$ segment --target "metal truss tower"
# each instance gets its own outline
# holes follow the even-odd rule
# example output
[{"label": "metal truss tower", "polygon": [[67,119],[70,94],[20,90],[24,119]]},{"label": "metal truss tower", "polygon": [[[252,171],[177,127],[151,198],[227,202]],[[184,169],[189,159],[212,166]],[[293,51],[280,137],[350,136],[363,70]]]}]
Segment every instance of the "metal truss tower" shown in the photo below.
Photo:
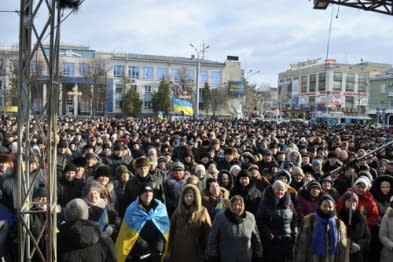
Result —
[{"label": "metal truss tower", "polygon": [[[56,161],[56,133],[58,109],[58,84],[59,61],[60,15],[61,9],[59,0],[20,0],[19,56],[18,73],[18,110],[17,119],[18,151],[16,156],[17,192],[18,196],[17,207],[18,239],[18,261],[31,261],[33,256],[39,257],[43,261],[56,261],[57,248],[56,241],[57,188]],[[31,74],[31,63],[34,56],[38,54],[42,56],[48,72],[46,102],[41,113],[34,112],[31,100],[32,79]],[[38,179],[44,179],[48,194],[47,201],[47,211],[42,211],[45,215],[45,225],[38,236],[33,235],[30,226],[30,216],[34,213],[40,212],[32,209],[33,204],[32,197],[34,185]],[[30,144],[32,135],[38,135],[45,142],[45,148],[42,155],[35,155]],[[39,166],[44,165],[38,175],[31,175],[29,169],[29,163],[33,159]],[[49,48],[44,50],[44,40]],[[36,21],[39,15],[41,21]]]},{"label": "metal truss tower", "polygon": [[369,11],[391,15],[393,15],[393,0],[314,0],[314,8],[317,9],[326,9],[329,4],[334,4],[356,8],[364,10]]}]

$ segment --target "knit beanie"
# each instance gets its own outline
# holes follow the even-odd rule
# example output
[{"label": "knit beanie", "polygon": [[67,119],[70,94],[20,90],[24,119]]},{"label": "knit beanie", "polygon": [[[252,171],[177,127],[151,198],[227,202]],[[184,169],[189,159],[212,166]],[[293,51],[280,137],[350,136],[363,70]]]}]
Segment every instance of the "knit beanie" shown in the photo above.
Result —
[{"label": "knit beanie", "polygon": [[360,176],[362,177],[357,178],[354,184],[355,185],[356,185],[360,183],[361,183],[365,184],[368,189],[371,187],[371,183],[369,179],[365,176]]},{"label": "knit beanie", "polygon": [[102,176],[103,177],[107,177],[111,178],[113,175],[113,170],[110,166],[102,164],[97,167],[96,168],[94,172],[94,178],[97,179],[97,178]]},{"label": "knit beanie", "polygon": [[70,163],[66,165],[63,171],[64,174],[70,171],[78,172],[77,171],[77,166],[71,163]]},{"label": "knit beanie", "polygon": [[88,212],[88,206],[84,199],[79,198],[75,198],[67,203],[64,209],[64,217],[67,222],[73,222],[79,220],[87,220],[89,215]]},{"label": "knit beanie", "polygon": [[349,199],[351,199],[351,194],[353,198],[353,202],[354,200],[357,204],[359,202],[359,198],[357,194],[352,192],[347,191],[347,192],[343,194],[342,199],[343,197],[344,202]]}]

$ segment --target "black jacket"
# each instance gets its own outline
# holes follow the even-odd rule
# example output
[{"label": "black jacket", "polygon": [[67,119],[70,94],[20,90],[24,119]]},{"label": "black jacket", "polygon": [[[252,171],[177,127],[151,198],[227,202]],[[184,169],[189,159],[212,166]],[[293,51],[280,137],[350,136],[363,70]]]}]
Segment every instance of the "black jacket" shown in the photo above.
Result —
[{"label": "black jacket", "polygon": [[101,232],[98,224],[94,222],[86,220],[78,220],[71,223],[66,223],[60,226],[57,242],[58,242],[58,262],[73,262],[77,261],[92,262],[113,262],[117,261],[113,243],[111,239],[105,234]]}]

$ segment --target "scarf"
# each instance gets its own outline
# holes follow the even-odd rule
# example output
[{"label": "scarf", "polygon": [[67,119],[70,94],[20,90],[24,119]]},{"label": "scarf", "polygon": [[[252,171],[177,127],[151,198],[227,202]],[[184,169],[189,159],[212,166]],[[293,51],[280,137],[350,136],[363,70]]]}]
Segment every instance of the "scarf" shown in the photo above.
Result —
[{"label": "scarf", "polygon": [[[339,237],[337,229],[336,220],[336,215],[334,214],[330,215],[326,215],[322,213],[318,208],[315,216],[318,222],[312,233],[312,240],[311,247],[312,253],[322,257],[331,254],[336,254],[338,247]],[[326,243],[325,235],[326,231],[328,231],[328,243]],[[328,226],[329,230],[326,229]],[[328,254],[325,253],[328,251]]]}]

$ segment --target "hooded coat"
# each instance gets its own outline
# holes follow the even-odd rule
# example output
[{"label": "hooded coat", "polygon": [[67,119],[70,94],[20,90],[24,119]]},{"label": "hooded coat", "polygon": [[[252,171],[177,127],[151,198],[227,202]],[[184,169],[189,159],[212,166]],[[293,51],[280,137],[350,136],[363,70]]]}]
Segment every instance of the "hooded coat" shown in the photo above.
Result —
[{"label": "hooded coat", "polygon": [[72,262],[76,261],[95,262],[117,262],[116,255],[112,241],[106,234],[102,233],[98,224],[88,220],[77,220],[77,221],[60,225],[57,242],[62,244],[58,244],[58,256],[59,262]]},{"label": "hooded coat", "polygon": [[[169,243],[169,260],[173,262],[179,261],[184,261],[185,257],[190,262],[200,262],[204,261],[208,235],[211,227],[211,220],[206,208],[202,206],[201,194],[196,186],[192,185],[186,185],[183,190],[179,199],[179,203],[171,218],[171,223]],[[191,207],[187,207],[184,203],[184,197],[187,191],[190,190],[194,191],[194,203]]]},{"label": "hooded coat", "polygon": [[388,262],[392,261],[393,255],[393,210],[390,206],[387,210],[385,215],[383,216],[379,232],[379,238],[383,246],[381,253],[380,262]]},{"label": "hooded coat", "polygon": [[[393,194],[393,176],[387,175],[383,175],[378,177],[373,181],[373,184],[370,190],[375,200],[378,207],[379,213],[381,217],[385,214],[387,209],[389,206],[389,201],[391,197]],[[381,187],[381,183],[383,182],[386,181],[390,183],[391,187],[390,192],[386,195],[382,194],[380,187]]]}]

